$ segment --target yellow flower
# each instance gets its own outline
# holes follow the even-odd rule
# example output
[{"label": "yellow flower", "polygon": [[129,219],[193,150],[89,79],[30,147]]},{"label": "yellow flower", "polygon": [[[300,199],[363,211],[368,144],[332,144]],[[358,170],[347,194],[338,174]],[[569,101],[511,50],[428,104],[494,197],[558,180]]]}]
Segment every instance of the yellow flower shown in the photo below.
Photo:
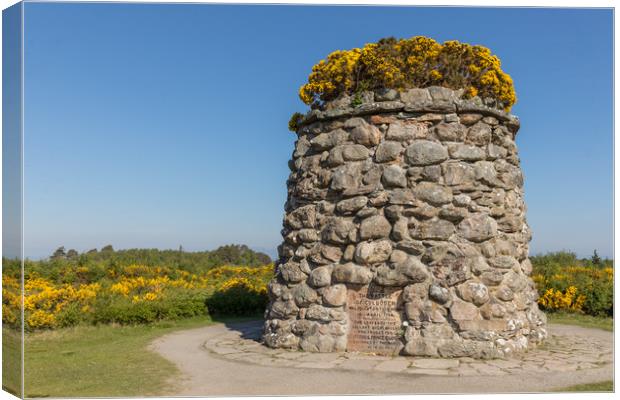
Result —
[{"label": "yellow flower", "polygon": [[547,289],[542,297],[539,298],[538,303],[542,306],[550,310],[581,311],[583,305],[586,299],[585,296],[581,295],[577,296],[578,289],[574,286],[569,286],[564,292],[551,288]]},{"label": "yellow flower", "polygon": [[431,79],[436,80],[438,80],[442,78],[442,74],[437,70],[431,70],[430,75]]},{"label": "yellow flower", "polygon": [[[75,283],[60,283],[32,274],[25,280],[25,293],[22,297],[19,280],[3,274],[3,322],[13,325],[18,324],[23,301],[26,325],[29,330],[55,328],[60,316],[69,306],[76,305],[82,314],[94,313],[97,299],[99,295],[123,297],[135,304],[144,302],[165,301],[173,290],[195,290],[206,289],[210,292],[222,287],[234,288],[241,287],[257,293],[266,293],[266,285],[273,275],[273,264],[262,267],[240,267],[226,266],[199,273],[192,273],[181,270],[172,271],[166,267],[151,267],[135,264],[118,269],[119,274],[107,274],[105,279],[99,282],[79,284]],[[76,276],[73,272],[79,271],[87,273],[82,267],[66,267],[66,274],[61,274],[63,279]],[[77,281],[84,281],[83,277]]]},{"label": "yellow flower", "polygon": [[400,90],[413,87],[425,87],[431,85],[440,85],[456,89],[461,88],[466,89],[465,95],[471,97],[479,95],[496,99],[502,107],[508,111],[516,100],[512,78],[501,70],[501,61],[483,46],[474,46],[456,41],[450,41],[440,44],[429,38],[418,36],[407,39],[383,39],[376,43],[366,44],[362,49],[338,50],[328,55],[327,60],[322,60],[313,67],[306,84],[300,88],[299,93],[301,100],[310,105],[317,105],[345,94],[350,95],[361,90],[370,90],[380,88],[394,88]]},{"label": "yellow flower", "polygon": [[145,294],[144,299],[148,301],[155,301],[153,300],[157,299],[157,295],[154,293],[153,293],[150,292]]},{"label": "yellow flower", "polygon": [[471,86],[465,91],[465,93],[466,97],[470,98],[474,97],[478,95],[478,91],[475,87]]},{"label": "yellow flower", "polygon": [[30,314],[25,321],[28,327],[32,329],[43,328],[51,328],[55,326],[56,320],[54,315],[50,313],[41,310],[37,310]]}]

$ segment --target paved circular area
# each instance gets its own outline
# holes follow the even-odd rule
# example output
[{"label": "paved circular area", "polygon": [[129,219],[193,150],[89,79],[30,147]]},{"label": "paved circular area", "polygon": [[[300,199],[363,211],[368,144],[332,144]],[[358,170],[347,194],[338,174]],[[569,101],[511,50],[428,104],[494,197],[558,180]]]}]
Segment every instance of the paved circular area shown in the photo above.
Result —
[{"label": "paved circular area", "polygon": [[518,373],[535,373],[577,371],[602,367],[613,362],[611,334],[600,334],[599,331],[564,325],[551,325],[549,338],[544,345],[525,353],[516,355],[509,359],[486,360],[478,360],[466,357],[450,359],[378,356],[373,354],[353,352],[335,353],[311,353],[268,348],[259,343],[262,327],[262,323],[248,323],[238,325],[222,334],[206,341],[203,346],[211,352],[229,360],[241,360],[246,363],[252,363],[261,365],[300,368],[342,369],[349,370],[370,370],[414,374],[468,376],[477,375],[483,376],[504,375]]},{"label": "paved circular area", "polygon": [[539,392],[579,384],[613,379],[613,333],[605,331],[562,325],[549,325],[549,338],[543,346],[512,358],[500,360],[475,360],[470,358],[442,359],[379,356],[355,352],[322,354],[270,349],[258,343],[262,322],[252,322],[226,325],[220,324],[170,334],[153,341],[151,348],[176,364],[182,372],[182,379],[173,378],[169,395],[257,395],[370,394]]}]

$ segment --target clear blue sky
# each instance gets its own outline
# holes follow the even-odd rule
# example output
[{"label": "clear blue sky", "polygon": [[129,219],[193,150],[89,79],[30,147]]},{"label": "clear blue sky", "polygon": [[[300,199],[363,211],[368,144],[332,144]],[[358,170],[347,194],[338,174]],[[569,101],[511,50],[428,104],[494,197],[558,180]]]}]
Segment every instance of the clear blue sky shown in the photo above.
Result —
[{"label": "clear blue sky", "polygon": [[312,65],[335,49],[357,47],[386,36],[407,37],[424,34],[442,42],[453,39],[488,46],[501,58],[504,70],[513,76],[519,101],[512,111],[522,119],[518,142],[524,172],[528,219],[534,234],[530,253],[567,249],[588,257],[596,247],[603,256],[612,256],[612,167],[613,163],[612,10],[257,6],[75,4],[28,3],[25,9],[25,255],[35,258],[45,256],[61,245],[81,251],[111,243],[117,248],[140,247],[210,249],[226,243],[243,243],[272,253],[279,243],[289,159],[295,136],[287,131],[287,121],[293,112],[307,110],[297,96],[298,87],[304,83]]}]

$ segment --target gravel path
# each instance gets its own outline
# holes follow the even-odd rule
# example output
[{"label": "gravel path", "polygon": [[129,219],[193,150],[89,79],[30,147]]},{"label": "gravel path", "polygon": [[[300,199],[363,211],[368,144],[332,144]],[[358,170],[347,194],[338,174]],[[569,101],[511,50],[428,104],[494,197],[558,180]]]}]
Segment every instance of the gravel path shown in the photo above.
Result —
[{"label": "gravel path", "polygon": [[321,354],[269,349],[257,342],[263,322],[256,321],[226,325],[220,324],[172,333],[157,339],[151,345],[151,349],[176,364],[182,373],[182,378],[170,382],[171,395],[219,396],[229,395],[289,395],[376,394],[531,392],[545,391],[572,385],[613,379],[613,333],[601,330],[562,325],[549,325],[549,340],[540,348],[507,360],[475,360],[470,358],[450,359],[428,359],[408,357],[387,357],[358,353],[337,353]]}]

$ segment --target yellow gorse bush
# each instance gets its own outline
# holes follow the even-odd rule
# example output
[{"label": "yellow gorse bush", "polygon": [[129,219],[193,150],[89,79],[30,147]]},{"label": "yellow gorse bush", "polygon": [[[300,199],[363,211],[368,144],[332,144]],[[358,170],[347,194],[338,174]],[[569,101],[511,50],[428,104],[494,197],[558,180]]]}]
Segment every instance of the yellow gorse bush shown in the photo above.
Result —
[{"label": "yellow gorse bush", "polygon": [[28,317],[25,322],[30,329],[34,329],[51,328],[55,326],[57,321],[55,316],[53,313],[42,310],[34,310]]},{"label": "yellow gorse bush", "polygon": [[218,286],[216,290],[224,292],[232,289],[241,287],[258,294],[267,294],[267,283],[259,281],[254,281],[244,277],[234,277],[236,278],[231,278],[223,282]]},{"label": "yellow gorse bush", "polygon": [[56,320],[56,315],[64,309],[67,305],[76,303],[81,304],[84,312],[88,312],[101,287],[99,283],[84,284],[75,286],[68,284],[54,285],[53,283],[41,278],[34,278],[26,281],[24,286],[25,292],[23,304],[25,315],[25,322],[27,327],[33,329],[54,327]]},{"label": "yellow gorse bush", "polygon": [[382,39],[376,43],[370,43],[361,48],[334,51],[313,67],[306,84],[300,88],[299,95],[302,101],[309,105],[319,105],[323,102],[334,99],[343,94],[350,95],[361,91],[383,88],[392,88],[400,90],[411,88],[421,88],[435,85],[456,89],[465,89],[464,97],[478,97],[495,99],[502,108],[508,112],[516,100],[513,82],[510,76],[501,70],[501,61],[486,47],[451,41],[447,41],[441,44],[430,38],[419,36],[410,38],[397,40],[393,38]]},{"label": "yellow gorse bush", "polygon": [[564,292],[551,288],[546,290],[544,294],[539,299],[539,304],[547,309],[551,310],[574,311],[581,311],[584,303],[586,299],[584,295],[581,294],[577,295],[577,288],[574,286],[569,286]]},{"label": "yellow gorse bush", "polygon": [[20,319],[20,311],[22,307],[22,299],[20,283],[16,278],[4,275],[2,277],[2,301],[3,305],[2,310],[2,318],[4,323],[11,325],[18,324]]},{"label": "yellow gorse bush", "polygon": [[557,311],[580,312],[591,314],[597,314],[608,313],[613,305],[613,268],[601,268],[590,266],[568,266],[551,273],[544,274],[536,271],[532,274],[532,278],[537,287],[538,291],[541,295],[538,300],[538,304],[547,311]]},{"label": "yellow gorse bush", "polygon": [[171,279],[167,276],[160,276],[152,278],[137,277],[131,278],[122,277],[118,282],[111,285],[110,292],[122,295],[126,297],[135,292],[152,292],[157,293],[169,287],[190,289],[207,287],[207,283],[205,279],[200,279],[194,275],[195,279],[184,279]]},{"label": "yellow gorse bush", "polygon": [[25,323],[27,328],[33,329],[54,327],[56,323],[56,315],[61,312],[64,308],[71,304],[80,304],[83,312],[89,312],[94,301],[101,289],[100,283],[81,284],[75,286],[68,284],[55,285],[51,282],[37,277],[26,280],[24,286],[25,291],[24,300]]},{"label": "yellow gorse bush", "polygon": [[273,273],[273,265],[269,264],[261,267],[256,267],[224,266],[209,270],[205,275],[206,279],[212,281],[217,281],[234,277],[238,278],[259,279],[265,280],[265,278],[270,278]]},{"label": "yellow gorse bush", "polygon": [[[87,283],[59,283],[33,274],[26,277],[24,284],[23,306],[26,329],[31,330],[59,327],[63,314],[72,306],[81,312],[80,319],[87,320],[108,308],[110,302],[102,301],[100,305],[97,300],[108,299],[124,302],[130,307],[165,301],[183,292],[188,296],[199,296],[203,305],[207,294],[242,286],[253,293],[266,297],[266,286],[273,274],[273,264],[262,267],[241,267],[225,266],[211,269],[199,274],[162,267],[152,267],[134,264],[123,267],[99,281]],[[16,327],[19,323],[22,300],[20,281],[10,276],[2,275],[3,322]],[[88,271],[82,267],[75,267],[75,272],[87,275]],[[80,274],[74,274],[79,281]]]}]

